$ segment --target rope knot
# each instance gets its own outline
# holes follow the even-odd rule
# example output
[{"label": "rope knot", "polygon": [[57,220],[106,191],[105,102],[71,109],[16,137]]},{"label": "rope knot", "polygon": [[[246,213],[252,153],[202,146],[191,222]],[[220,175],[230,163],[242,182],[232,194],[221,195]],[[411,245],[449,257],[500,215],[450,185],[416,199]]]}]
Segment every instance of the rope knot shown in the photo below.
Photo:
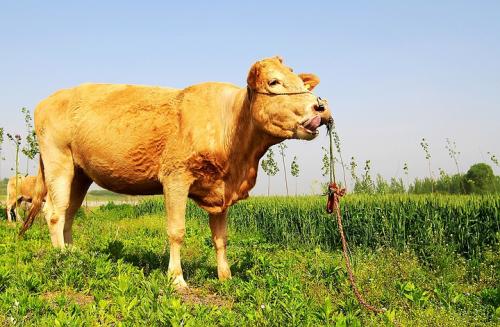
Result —
[{"label": "rope knot", "polygon": [[334,209],[339,207],[339,201],[341,197],[345,195],[346,191],[346,189],[339,186],[334,182],[333,182],[329,184],[328,189],[328,194],[327,211],[329,214],[333,213]]}]

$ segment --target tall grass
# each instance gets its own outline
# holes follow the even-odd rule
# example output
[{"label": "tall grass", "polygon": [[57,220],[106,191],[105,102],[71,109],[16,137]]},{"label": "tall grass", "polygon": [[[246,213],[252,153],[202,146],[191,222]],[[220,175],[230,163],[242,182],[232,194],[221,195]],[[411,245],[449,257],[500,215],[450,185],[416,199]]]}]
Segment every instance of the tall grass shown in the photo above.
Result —
[{"label": "tall grass", "polygon": [[[352,245],[375,248],[383,246],[401,250],[410,248],[421,251],[438,246],[443,246],[466,257],[478,256],[486,248],[498,245],[500,241],[500,195],[478,196],[450,196],[436,195],[349,195],[342,199],[341,208],[348,240]],[[299,245],[311,247],[319,246],[325,249],[337,249],[341,247],[335,218],[325,212],[325,198],[317,196],[291,197],[255,197],[237,204],[231,208],[229,214],[230,228],[240,232],[258,233],[265,241],[294,246]],[[138,206],[109,204],[101,209],[112,209],[117,218],[128,217],[138,217],[145,214],[164,213],[164,208],[160,197],[142,202]],[[190,201],[187,210],[188,220],[207,216],[202,210]]]},{"label": "tall grass", "polygon": [[[346,196],[341,202],[345,229],[350,243],[360,246],[376,248],[382,246],[388,246],[398,249],[413,248],[418,250],[436,246],[446,246],[467,257],[478,255],[486,247],[497,245],[500,234],[500,196],[414,196],[402,195],[360,196]],[[332,249],[341,247],[337,226],[334,217],[325,213],[325,199],[321,197],[303,197],[294,199],[274,198],[256,198],[252,201],[243,202],[232,208],[230,220],[233,228],[239,229],[248,228],[259,232],[267,240],[291,245],[302,244]]]}]

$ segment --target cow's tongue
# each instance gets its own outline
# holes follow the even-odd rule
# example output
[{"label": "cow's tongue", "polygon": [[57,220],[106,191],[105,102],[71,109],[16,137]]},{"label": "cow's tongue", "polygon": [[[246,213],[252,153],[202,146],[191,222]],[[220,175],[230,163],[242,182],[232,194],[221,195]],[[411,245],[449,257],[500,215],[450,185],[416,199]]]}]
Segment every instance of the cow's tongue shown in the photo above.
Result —
[{"label": "cow's tongue", "polygon": [[314,131],[320,126],[321,122],[321,118],[320,116],[316,116],[311,119],[305,122],[303,126],[307,129],[313,131]]}]

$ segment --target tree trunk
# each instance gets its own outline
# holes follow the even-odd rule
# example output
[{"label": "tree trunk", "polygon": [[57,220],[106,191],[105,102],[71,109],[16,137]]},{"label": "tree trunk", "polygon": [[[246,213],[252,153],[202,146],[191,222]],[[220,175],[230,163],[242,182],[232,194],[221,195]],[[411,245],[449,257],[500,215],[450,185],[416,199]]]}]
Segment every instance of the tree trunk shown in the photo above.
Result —
[{"label": "tree trunk", "polygon": [[428,164],[429,174],[431,182],[431,193],[435,192],[434,191],[434,185],[433,183],[434,181],[432,176],[431,165],[430,159],[428,159]]},{"label": "tree trunk", "polygon": [[15,214],[16,222],[18,218],[19,219],[18,211],[18,207],[17,203],[18,199],[18,185],[19,165],[19,145],[16,146],[15,169],[15,199],[16,203],[15,210]]},{"label": "tree trunk", "polygon": [[285,183],[287,196],[289,196],[289,193],[287,179],[286,168],[285,164],[284,155],[282,155],[283,168],[284,172],[285,179]]}]

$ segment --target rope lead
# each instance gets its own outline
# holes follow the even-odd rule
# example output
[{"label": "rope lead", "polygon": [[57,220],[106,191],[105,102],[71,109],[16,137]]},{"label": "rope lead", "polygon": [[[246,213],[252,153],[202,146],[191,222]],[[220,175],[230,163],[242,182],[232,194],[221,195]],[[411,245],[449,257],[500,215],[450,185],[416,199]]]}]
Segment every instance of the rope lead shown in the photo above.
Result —
[{"label": "rope lead", "polygon": [[378,314],[383,313],[387,310],[384,308],[377,308],[367,303],[360,292],[356,284],[355,278],[347,251],[348,246],[343,228],[339,202],[341,197],[345,195],[347,189],[337,186],[334,169],[333,144],[332,136],[333,130],[333,120],[330,120],[327,126],[330,144],[330,182],[328,188],[328,199],[326,211],[330,214],[335,212],[337,217],[337,221],[342,244],[343,256],[345,261],[349,279],[352,289],[358,301],[364,308]]}]

